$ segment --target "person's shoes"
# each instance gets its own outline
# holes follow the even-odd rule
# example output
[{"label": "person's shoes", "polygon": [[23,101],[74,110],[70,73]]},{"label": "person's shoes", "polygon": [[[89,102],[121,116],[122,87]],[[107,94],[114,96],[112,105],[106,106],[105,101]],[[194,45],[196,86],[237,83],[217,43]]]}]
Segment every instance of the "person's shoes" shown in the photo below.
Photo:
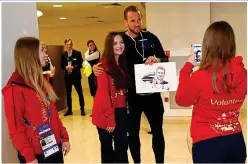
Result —
[{"label": "person's shoes", "polygon": [[85,111],[81,112],[81,116],[85,116],[87,114],[84,112]]},{"label": "person's shoes", "polygon": [[64,115],[64,116],[68,116],[73,115],[73,113],[69,111],[67,111]]},{"label": "person's shoes", "polygon": [[148,134],[152,134],[151,130],[150,132],[149,130]]}]

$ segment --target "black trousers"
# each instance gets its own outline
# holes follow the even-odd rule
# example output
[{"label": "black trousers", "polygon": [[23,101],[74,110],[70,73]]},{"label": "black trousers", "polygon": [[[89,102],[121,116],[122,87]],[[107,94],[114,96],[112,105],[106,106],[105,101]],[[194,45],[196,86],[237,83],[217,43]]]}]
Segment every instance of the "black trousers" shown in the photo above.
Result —
[{"label": "black trousers", "polygon": [[[127,154],[128,148],[128,138],[127,134],[128,130],[128,125],[127,120],[128,122],[127,113],[127,109],[125,108],[117,108],[115,111],[115,115],[116,125],[115,129],[113,133],[108,133],[105,129],[97,128],[99,136],[99,139],[101,143],[101,162],[104,163],[128,163],[128,152]],[[113,141],[114,143],[114,149],[113,146]]]},{"label": "black trousers", "polygon": [[164,111],[163,107],[162,100],[159,93],[155,93],[150,95],[143,95],[143,96],[135,94],[129,93],[128,96],[128,100],[130,113],[129,118],[129,129],[130,133],[129,140],[129,146],[130,150],[134,163],[140,163],[141,161],[141,157],[140,150],[141,146],[139,134],[140,130],[140,124],[141,116],[142,112],[144,112],[148,120],[151,129],[152,135],[152,147],[154,152],[156,163],[164,163],[165,143],[162,126],[163,126],[163,115]]},{"label": "black trousers", "polygon": [[96,93],[97,88],[95,79],[95,75],[93,73],[88,77],[88,81],[91,95],[92,96],[94,97]]},{"label": "black trousers", "polygon": [[[40,163],[64,163],[64,159],[62,150],[62,146],[63,145],[59,144],[59,149],[60,151],[54,154],[49,157],[48,156],[45,160],[44,154],[36,154],[35,156],[39,164]],[[19,161],[21,164],[24,163],[22,164],[26,163],[26,161],[24,157],[20,155],[20,152],[18,152],[18,157]]]},{"label": "black trousers", "polygon": [[246,157],[246,148],[244,140],[243,135],[242,133],[237,133],[232,135],[217,137],[201,141],[194,144],[193,143],[192,152],[193,162],[196,163],[245,163]]},{"label": "black trousers", "polygon": [[65,80],[66,88],[67,98],[67,102],[68,112],[72,112],[72,99],[71,95],[72,91],[72,86],[73,84],[75,88],[79,97],[80,106],[81,108],[81,112],[84,112],[84,107],[85,103],[84,98],[83,91],[81,83],[81,79],[77,79],[71,78],[68,76],[68,78],[67,76]]}]

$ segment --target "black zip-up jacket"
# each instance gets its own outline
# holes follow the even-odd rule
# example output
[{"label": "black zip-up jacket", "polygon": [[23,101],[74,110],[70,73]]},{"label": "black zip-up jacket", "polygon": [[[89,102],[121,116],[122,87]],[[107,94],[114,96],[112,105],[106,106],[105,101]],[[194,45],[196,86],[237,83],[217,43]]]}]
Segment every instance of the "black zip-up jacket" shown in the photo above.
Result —
[{"label": "black zip-up jacket", "polygon": [[[80,70],[82,67],[82,65],[83,61],[81,52],[73,49],[72,54],[69,58],[68,56],[68,52],[66,51],[61,54],[61,67],[64,71],[65,72],[65,76],[66,80],[68,78],[76,79],[80,79],[82,78]],[[75,68],[73,69],[71,74],[70,75],[66,69],[66,66],[68,66],[68,61],[71,61],[72,63],[71,65]]]}]

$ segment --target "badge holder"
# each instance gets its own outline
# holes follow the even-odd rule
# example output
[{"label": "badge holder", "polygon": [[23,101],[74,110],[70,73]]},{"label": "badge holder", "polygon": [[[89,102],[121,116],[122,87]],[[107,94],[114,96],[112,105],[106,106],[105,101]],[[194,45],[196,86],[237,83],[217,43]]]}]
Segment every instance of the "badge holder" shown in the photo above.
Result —
[{"label": "badge holder", "polygon": [[38,127],[37,126],[38,133],[39,131],[40,140],[40,144],[44,154],[45,158],[46,158],[56,153],[57,152],[59,152],[59,148],[56,142],[55,136],[54,135],[51,129],[49,124],[44,124],[42,125]]}]

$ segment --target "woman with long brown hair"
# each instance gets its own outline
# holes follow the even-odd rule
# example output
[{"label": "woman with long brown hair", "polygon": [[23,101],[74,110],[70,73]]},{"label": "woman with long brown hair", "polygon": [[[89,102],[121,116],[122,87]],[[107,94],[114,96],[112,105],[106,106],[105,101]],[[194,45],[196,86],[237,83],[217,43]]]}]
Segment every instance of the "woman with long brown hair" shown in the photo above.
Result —
[{"label": "woman with long brown hair", "polygon": [[[101,145],[101,163],[128,163],[128,157],[127,153],[128,147],[128,139],[127,132],[128,134],[127,112],[126,89],[128,85],[128,79],[125,56],[124,55],[124,48],[125,48],[122,36],[118,33],[112,32],[107,35],[105,42],[105,46],[101,62],[103,66],[104,70],[103,74],[97,77],[97,81],[98,87],[95,97],[93,106],[92,121],[97,128]],[[113,146],[113,141],[114,143],[114,149]]]},{"label": "woman with long brown hair", "polygon": [[15,71],[11,76],[7,84],[2,90],[4,98],[5,110],[8,125],[9,133],[12,142],[18,152],[18,156],[20,163],[63,163],[63,152],[66,156],[70,149],[69,138],[68,134],[59,117],[54,103],[56,102],[57,96],[48,82],[45,78],[42,72],[42,66],[44,66],[47,60],[47,54],[42,53],[39,40],[33,37],[24,37],[17,40],[14,51]]},{"label": "woman with long brown hair", "polygon": [[202,59],[200,63],[199,70],[193,72],[193,68],[196,64],[193,52],[192,52],[187,62],[181,70],[179,80],[179,84],[176,96],[176,101],[179,106],[194,106],[193,108],[191,124],[191,135],[193,142],[192,153],[193,155],[193,163],[245,163],[246,157],[246,148],[242,132],[242,128],[239,119],[240,109],[247,94],[247,71],[244,67],[242,56],[236,56],[236,47],[234,31],[228,23],[224,21],[220,21],[212,24],[208,27],[203,38],[202,49]]}]

